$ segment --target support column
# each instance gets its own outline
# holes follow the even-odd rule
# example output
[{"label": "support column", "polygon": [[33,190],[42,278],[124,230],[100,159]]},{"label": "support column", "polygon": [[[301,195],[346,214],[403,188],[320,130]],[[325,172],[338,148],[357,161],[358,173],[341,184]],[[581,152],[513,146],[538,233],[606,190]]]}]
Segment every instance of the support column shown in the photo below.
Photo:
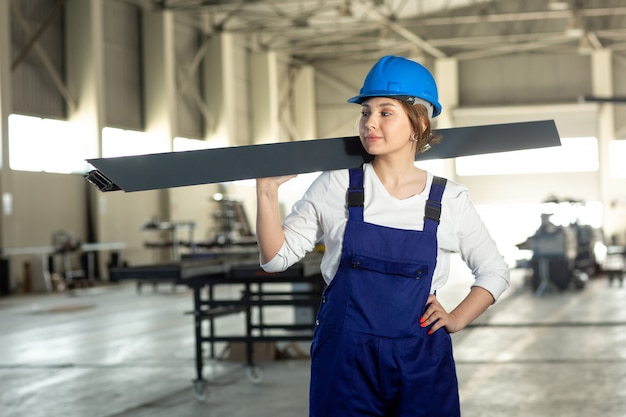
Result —
[{"label": "support column", "polygon": [[88,144],[90,157],[99,157],[101,153],[101,133],[105,123],[104,51],[103,26],[103,5],[102,0],[69,0],[66,6],[67,62],[67,85],[72,96],[76,98],[78,104],[76,108],[69,110],[68,119],[76,128],[80,135],[85,138]]},{"label": "support column", "polygon": [[[615,138],[615,114],[614,103],[603,103],[599,105],[597,131],[599,162],[598,182],[599,196],[603,206],[603,225],[607,238],[615,233],[622,234],[626,224],[611,205],[611,201],[618,197],[611,194],[609,164],[609,145]],[[592,94],[601,97],[609,97],[614,96],[612,51],[607,49],[594,50],[591,56],[592,70]]]},{"label": "support column", "polygon": [[174,39],[174,15],[168,11],[145,12],[143,24],[144,59],[145,123],[145,130],[152,137],[162,143],[164,149],[172,150],[172,139],[177,135],[176,86],[176,69]]},{"label": "support column", "polygon": [[315,72],[313,67],[308,65],[300,68],[294,81],[293,92],[293,114],[295,126],[300,136],[298,139],[317,139],[317,133],[316,105],[315,86]]},{"label": "support column", "polygon": [[203,66],[204,70],[205,92],[204,96],[206,101],[210,118],[210,122],[206,130],[206,139],[217,147],[222,147],[247,144],[241,138],[247,138],[247,134],[243,135],[237,134],[240,127],[237,123],[236,81],[235,50],[232,35],[223,33],[211,35],[210,43]]},{"label": "support column", "polygon": [[443,58],[435,61],[435,67],[434,76],[438,85],[439,100],[443,108],[441,115],[437,117],[437,128],[441,129],[454,127],[453,112],[459,105],[458,67],[458,60],[454,58]]},{"label": "support column", "polygon": [[[453,111],[459,107],[458,60],[454,58],[443,58],[435,60],[435,65],[434,76],[438,87],[439,101],[442,106],[442,112],[436,119],[436,128],[441,129],[455,127]],[[456,168],[454,159],[448,159],[444,161],[446,176],[451,179],[456,179]],[[446,141],[444,136],[441,141]]]},{"label": "support column", "polygon": [[[77,106],[68,109],[68,120],[73,126],[77,135],[84,139],[87,145],[88,157],[99,157],[102,153],[102,130],[105,125],[105,116],[104,55],[104,25],[103,0],[69,0],[66,5],[65,15],[66,23],[66,69],[67,87],[72,97],[76,99]],[[95,209],[104,205],[106,198],[98,194],[92,189],[86,186],[86,196],[92,209],[92,224],[90,240],[97,240],[102,239],[102,231],[106,230],[100,211]]]},{"label": "support column", "polygon": [[[159,148],[172,150],[173,139],[178,133],[178,117],[176,105],[177,101],[175,42],[174,37],[175,29],[174,14],[169,11],[149,11],[144,14],[143,23],[144,57],[143,55],[144,69],[143,73],[144,81],[145,107],[145,130],[149,135],[151,139],[159,142]],[[171,191],[167,190],[158,190],[158,214],[162,220],[172,220],[172,210]]]},{"label": "support column", "polygon": [[2,211],[0,219],[0,248],[6,246],[7,240],[5,223],[10,221],[12,208],[12,191],[10,186],[10,175],[8,147],[8,117],[11,112],[12,104],[11,73],[10,69],[11,57],[10,53],[11,49],[10,0],[0,0],[0,139],[1,143],[0,152],[0,194],[2,197]]},{"label": "support column", "polygon": [[251,52],[250,57],[251,97],[251,113],[252,117],[251,138],[253,144],[260,144],[276,142],[280,140],[279,107],[279,97],[277,69],[278,65],[276,53],[272,52]]}]

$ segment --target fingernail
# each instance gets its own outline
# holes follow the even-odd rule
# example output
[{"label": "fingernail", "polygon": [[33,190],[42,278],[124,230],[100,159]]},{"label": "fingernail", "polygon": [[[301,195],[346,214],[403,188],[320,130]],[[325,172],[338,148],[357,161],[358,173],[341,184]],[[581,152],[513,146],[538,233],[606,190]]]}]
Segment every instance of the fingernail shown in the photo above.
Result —
[{"label": "fingernail", "polygon": [[430,335],[434,334],[433,333],[433,330],[431,329],[430,329],[427,334]]},{"label": "fingernail", "polygon": [[426,321],[425,317],[422,316],[420,319],[420,323],[424,323]]}]

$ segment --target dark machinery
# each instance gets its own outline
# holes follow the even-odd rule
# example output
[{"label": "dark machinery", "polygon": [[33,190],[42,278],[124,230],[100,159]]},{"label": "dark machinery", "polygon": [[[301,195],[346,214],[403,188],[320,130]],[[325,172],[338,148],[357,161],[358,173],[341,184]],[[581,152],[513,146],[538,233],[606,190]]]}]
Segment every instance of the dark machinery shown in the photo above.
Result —
[{"label": "dark machinery", "polygon": [[[541,294],[551,288],[561,291],[568,289],[572,285],[578,289],[583,289],[590,276],[594,274],[598,268],[594,249],[597,243],[602,240],[602,232],[590,225],[584,224],[578,219],[567,225],[557,225],[551,221],[552,213],[542,213],[541,225],[537,231],[523,243],[517,246],[522,249],[530,249],[533,253],[528,266],[532,271],[531,285],[536,294]],[[565,204],[572,206],[581,205],[581,201],[568,200],[562,201],[551,199],[545,203]]]},{"label": "dark machinery", "polygon": [[[533,250],[533,255],[528,266],[532,269],[532,287],[537,294],[541,294],[551,287],[555,287],[560,290],[564,290],[568,288],[575,274],[576,246],[576,238],[574,232],[569,228],[542,224],[541,228],[528,240],[529,244],[527,248]],[[584,282],[579,281],[577,287],[580,288],[584,287]]]}]

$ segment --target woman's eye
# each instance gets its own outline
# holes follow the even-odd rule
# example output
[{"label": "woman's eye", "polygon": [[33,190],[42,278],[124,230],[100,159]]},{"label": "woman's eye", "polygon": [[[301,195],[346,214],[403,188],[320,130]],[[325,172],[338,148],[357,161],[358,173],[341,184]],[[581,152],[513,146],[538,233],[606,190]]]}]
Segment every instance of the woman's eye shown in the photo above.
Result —
[{"label": "woman's eye", "polygon": [[389,116],[392,114],[389,112],[381,112],[381,115],[384,116]]},{"label": "woman's eye", "polygon": [[363,111],[362,110],[361,114],[362,117],[366,117],[369,116],[369,112]]}]

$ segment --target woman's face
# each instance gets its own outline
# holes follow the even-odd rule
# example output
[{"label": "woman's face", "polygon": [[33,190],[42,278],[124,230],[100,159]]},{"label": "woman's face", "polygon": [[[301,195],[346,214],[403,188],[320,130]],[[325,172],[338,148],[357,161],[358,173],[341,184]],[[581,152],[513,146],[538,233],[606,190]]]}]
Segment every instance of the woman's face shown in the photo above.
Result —
[{"label": "woman's face", "polygon": [[361,105],[361,117],[359,123],[359,133],[362,145],[367,152],[372,155],[386,155],[399,152],[409,152],[414,156],[415,150],[415,143],[410,140],[413,133],[413,129],[409,119],[400,101],[391,98],[383,97],[375,97],[366,100]]}]

